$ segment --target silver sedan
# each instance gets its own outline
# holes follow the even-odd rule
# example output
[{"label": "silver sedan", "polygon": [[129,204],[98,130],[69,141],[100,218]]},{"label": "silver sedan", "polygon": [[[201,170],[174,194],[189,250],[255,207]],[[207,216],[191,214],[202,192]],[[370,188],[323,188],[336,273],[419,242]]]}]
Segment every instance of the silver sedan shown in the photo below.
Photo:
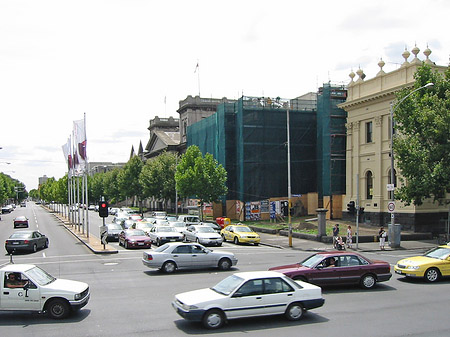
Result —
[{"label": "silver sedan", "polygon": [[220,246],[222,245],[223,239],[220,234],[216,232],[213,228],[205,225],[191,225],[186,228],[184,232],[185,240],[190,241],[196,242],[205,245],[213,245]]},{"label": "silver sedan", "polygon": [[193,243],[168,243],[161,246],[154,251],[147,251],[143,253],[142,261],[145,266],[152,268],[159,269],[167,273],[173,273],[176,269],[187,268],[199,269],[202,268],[218,268],[221,270],[227,270],[237,264],[237,259],[232,252],[218,251],[213,251],[199,244]]}]

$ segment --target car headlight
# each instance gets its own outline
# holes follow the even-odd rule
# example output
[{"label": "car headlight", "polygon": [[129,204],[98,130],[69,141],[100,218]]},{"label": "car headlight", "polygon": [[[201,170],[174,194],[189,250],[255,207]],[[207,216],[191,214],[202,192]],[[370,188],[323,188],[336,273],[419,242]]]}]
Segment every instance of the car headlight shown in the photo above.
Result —
[{"label": "car headlight", "polygon": [[413,270],[417,270],[421,267],[418,266],[410,265],[406,267],[406,269]]},{"label": "car headlight", "polygon": [[182,306],[183,309],[186,310],[194,310],[198,309],[198,307],[194,305],[188,305],[183,303]]},{"label": "car headlight", "polygon": [[80,293],[76,294],[75,293],[74,299],[76,300],[80,300],[82,298],[82,294]]}]

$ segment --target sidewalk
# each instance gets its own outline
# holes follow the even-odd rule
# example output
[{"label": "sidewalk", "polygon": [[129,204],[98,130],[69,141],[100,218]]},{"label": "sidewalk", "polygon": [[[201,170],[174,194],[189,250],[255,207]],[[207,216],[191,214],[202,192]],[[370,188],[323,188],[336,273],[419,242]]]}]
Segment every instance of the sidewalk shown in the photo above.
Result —
[{"label": "sidewalk", "polygon": [[[289,237],[277,234],[271,234],[259,232],[261,239],[261,245],[265,245],[275,247],[282,249],[289,249],[307,251],[324,251],[335,250],[330,243],[325,243],[317,241],[297,238],[292,237],[292,247],[289,246]],[[417,250],[430,249],[437,246],[436,240],[422,240],[418,241],[401,241],[399,248],[391,248],[387,241],[385,247],[385,251],[404,250]],[[358,243],[358,249],[356,249],[356,238],[353,236],[353,244],[351,250],[366,252],[375,251],[380,251],[379,242],[370,242]]]},{"label": "sidewalk", "polygon": [[66,218],[62,216],[58,213],[55,213],[49,210],[50,214],[53,214],[57,219],[59,221],[63,224],[66,229],[70,232],[82,243],[95,254],[115,254],[119,251],[113,247],[109,245],[103,245],[100,239],[90,233],[88,237],[86,232],[81,231],[81,226],[77,226],[73,224]]}]

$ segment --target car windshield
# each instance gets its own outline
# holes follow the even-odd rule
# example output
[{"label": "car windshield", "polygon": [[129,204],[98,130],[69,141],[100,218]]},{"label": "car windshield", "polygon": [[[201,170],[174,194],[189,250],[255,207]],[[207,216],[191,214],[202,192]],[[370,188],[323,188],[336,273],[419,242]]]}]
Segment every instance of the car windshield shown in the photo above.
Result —
[{"label": "car windshield", "polygon": [[43,270],[38,267],[33,267],[26,272],[27,276],[37,283],[42,286],[47,285],[55,281],[57,279],[52,276]]},{"label": "car windshield", "polygon": [[174,232],[176,231],[175,228],[166,226],[160,226],[162,227],[157,227],[157,231],[160,232]]},{"label": "car windshield", "polygon": [[187,217],[186,216],[185,221],[190,222],[200,222],[199,218],[195,217]]},{"label": "car windshield", "polygon": [[18,232],[13,234],[10,236],[10,239],[19,239],[30,238],[32,234],[30,233],[22,233]]},{"label": "car windshield", "polygon": [[145,232],[142,230],[130,230],[132,231],[128,231],[128,235],[133,236],[146,236]]},{"label": "car windshield", "polygon": [[173,222],[172,224],[171,222],[171,226],[176,227],[186,227],[186,226],[184,222]]},{"label": "car windshield", "polygon": [[450,249],[448,248],[441,247],[437,247],[433,249],[425,254],[426,257],[435,258],[443,260],[447,258],[448,257],[450,253]]},{"label": "car windshield", "polygon": [[203,227],[197,227],[199,233],[205,233],[216,232],[210,227],[207,226]]},{"label": "car windshield", "polygon": [[210,289],[214,291],[224,295],[228,295],[232,293],[237,287],[241,285],[243,279],[235,275],[231,275],[220,282]]},{"label": "car windshield", "polygon": [[301,262],[299,263],[302,265],[309,268],[314,268],[314,266],[318,264],[324,257],[321,255],[316,254],[307,258]]},{"label": "car windshield", "polygon": [[120,230],[123,228],[118,224],[110,224],[106,226],[109,228],[107,229],[115,229]]},{"label": "car windshield", "polygon": [[140,222],[141,223],[136,223],[136,227],[140,229],[148,228],[152,228],[153,227],[150,223]]},{"label": "car windshield", "polygon": [[249,227],[245,226],[241,226],[243,227],[235,227],[235,232],[252,232],[252,231]]}]

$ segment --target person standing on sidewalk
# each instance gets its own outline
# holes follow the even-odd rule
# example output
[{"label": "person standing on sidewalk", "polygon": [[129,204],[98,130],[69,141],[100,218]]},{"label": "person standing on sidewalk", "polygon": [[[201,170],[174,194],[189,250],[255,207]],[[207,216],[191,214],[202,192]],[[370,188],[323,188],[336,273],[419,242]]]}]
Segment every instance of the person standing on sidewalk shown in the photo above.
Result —
[{"label": "person standing on sidewalk", "polygon": [[385,241],[387,234],[382,226],[379,231],[379,235],[380,247],[381,250],[385,250]]},{"label": "person standing on sidewalk", "polygon": [[346,242],[347,248],[352,248],[352,232],[351,227],[349,224],[347,228],[347,233]]},{"label": "person standing on sidewalk", "polygon": [[336,242],[337,238],[339,235],[339,224],[335,224],[333,228],[333,244],[334,248],[336,246]]}]

